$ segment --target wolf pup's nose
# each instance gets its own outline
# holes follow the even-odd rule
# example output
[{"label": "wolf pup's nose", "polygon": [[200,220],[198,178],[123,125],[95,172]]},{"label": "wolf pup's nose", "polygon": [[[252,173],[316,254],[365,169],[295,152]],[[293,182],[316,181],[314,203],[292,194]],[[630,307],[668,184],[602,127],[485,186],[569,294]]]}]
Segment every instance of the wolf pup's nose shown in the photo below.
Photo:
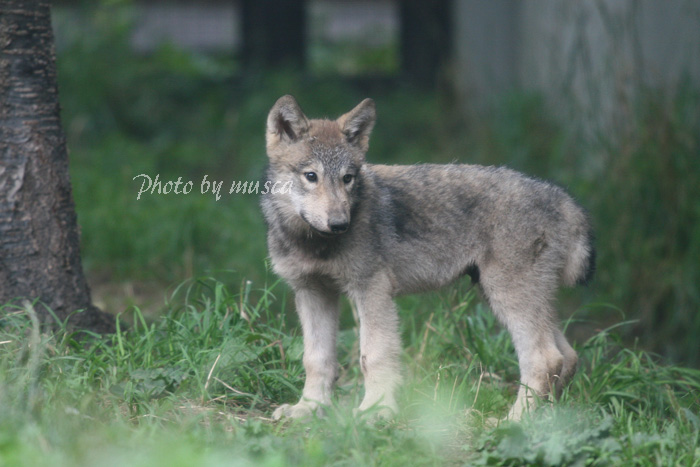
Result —
[{"label": "wolf pup's nose", "polygon": [[341,223],[330,223],[329,226],[332,233],[337,234],[343,233],[347,230],[349,226],[349,222],[343,222]]}]

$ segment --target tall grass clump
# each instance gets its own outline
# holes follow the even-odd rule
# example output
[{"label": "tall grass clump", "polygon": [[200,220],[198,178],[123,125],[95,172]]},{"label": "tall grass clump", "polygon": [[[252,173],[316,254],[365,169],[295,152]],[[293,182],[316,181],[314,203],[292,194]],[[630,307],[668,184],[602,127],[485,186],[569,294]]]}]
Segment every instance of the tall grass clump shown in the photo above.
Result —
[{"label": "tall grass clump", "polygon": [[[120,320],[115,335],[102,337],[68,330],[59,322],[57,332],[40,326],[33,309],[41,303],[3,306],[0,328],[0,465],[46,465],[49,459],[57,465],[131,464],[136,461],[149,465],[171,465],[182,454],[196,464],[203,459],[218,459],[221,452],[243,461],[256,455],[255,446],[237,454],[227,444],[241,448],[236,439],[258,429],[257,416],[269,412],[270,402],[296,397],[301,366],[301,339],[283,332],[283,316],[268,305],[274,300],[271,289],[257,290],[247,281],[234,294],[223,284],[209,279],[197,279],[176,288],[168,305],[168,313],[157,321],[148,322],[137,307],[129,311],[131,326]],[[206,446],[214,446],[217,452],[211,457]]]},{"label": "tall grass clump", "polygon": [[646,344],[667,356],[696,366],[700,365],[700,355],[695,337],[700,331],[700,211],[700,90],[687,85],[682,87],[672,96],[650,91],[640,96],[633,120],[627,124],[630,129],[604,148],[605,169],[601,174],[601,182],[589,194],[593,201],[601,253],[598,271],[601,286],[613,302],[622,305],[630,316],[641,320],[632,330]]}]

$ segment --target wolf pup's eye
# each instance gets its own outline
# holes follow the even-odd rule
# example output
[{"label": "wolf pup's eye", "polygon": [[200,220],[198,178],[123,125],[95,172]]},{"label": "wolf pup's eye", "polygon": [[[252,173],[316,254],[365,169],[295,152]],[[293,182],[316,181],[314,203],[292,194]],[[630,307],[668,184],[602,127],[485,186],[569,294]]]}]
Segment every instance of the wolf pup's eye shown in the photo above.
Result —
[{"label": "wolf pup's eye", "polygon": [[307,172],[303,174],[307,180],[312,183],[317,182],[318,178],[316,173],[314,172]]},{"label": "wolf pup's eye", "polygon": [[346,174],[345,176],[344,174],[343,181],[346,185],[347,184],[351,183],[353,179],[353,175],[351,174]]}]

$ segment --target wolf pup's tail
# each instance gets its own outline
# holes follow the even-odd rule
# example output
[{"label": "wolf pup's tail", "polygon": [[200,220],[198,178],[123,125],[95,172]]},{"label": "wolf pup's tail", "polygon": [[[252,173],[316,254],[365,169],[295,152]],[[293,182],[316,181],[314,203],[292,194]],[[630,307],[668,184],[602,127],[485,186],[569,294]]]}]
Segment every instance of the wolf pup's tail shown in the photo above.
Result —
[{"label": "wolf pup's tail", "polygon": [[592,280],[595,272],[596,258],[596,252],[594,244],[594,236],[590,226],[586,219],[586,225],[575,238],[571,247],[564,267],[563,276],[564,283],[569,286],[578,285],[586,285]]}]

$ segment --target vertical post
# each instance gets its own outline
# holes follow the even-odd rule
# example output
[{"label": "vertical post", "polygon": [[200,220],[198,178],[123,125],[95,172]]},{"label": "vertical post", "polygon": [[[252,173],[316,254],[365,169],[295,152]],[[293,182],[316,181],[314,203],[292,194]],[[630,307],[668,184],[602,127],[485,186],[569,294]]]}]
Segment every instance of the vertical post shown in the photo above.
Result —
[{"label": "vertical post", "polygon": [[242,0],[241,5],[243,41],[242,48],[242,57],[245,67],[291,66],[303,69],[306,64],[306,0]]},{"label": "vertical post", "polygon": [[451,56],[451,36],[452,32],[451,17],[452,0],[400,0],[399,6],[400,22],[400,55],[402,72],[411,80],[421,86],[430,87],[435,85],[440,75]]}]

